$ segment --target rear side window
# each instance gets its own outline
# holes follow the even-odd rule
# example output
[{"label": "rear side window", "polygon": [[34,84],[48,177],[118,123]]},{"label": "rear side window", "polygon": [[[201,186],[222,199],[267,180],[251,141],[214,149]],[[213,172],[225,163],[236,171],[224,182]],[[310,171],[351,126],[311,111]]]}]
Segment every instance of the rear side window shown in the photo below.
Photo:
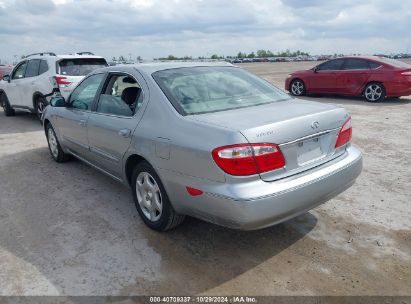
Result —
[{"label": "rear side window", "polygon": [[97,112],[121,116],[133,116],[134,114],[142,104],[142,91],[140,86],[135,79],[127,75],[112,75],[104,92],[100,97],[97,109]]},{"label": "rear side window", "polygon": [[370,61],[369,62],[370,68],[372,69],[376,69],[381,66],[381,64],[376,62]]},{"label": "rear side window", "polygon": [[318,70],[341,70],[342,66],[344,60],[342,59],[335,59],[337,60],[332,60],[324,63],[318,66]]},{"label": "rear side window", "polygon": [[39,74],[40,60],[38,59],[32,59],[34,60],[30,60],[28,63],[25,75],[26,79],[28,77],[32,77],[40,75]]},{"label": "rear side window", "polygon": [[39,75],[40,75],[46,72],[47,70],[48,72],[48,66],[47,61],[43,60],[41,60],[40,65],[39,71]]},{"label": "rear side window", "polygon": [[369,61],[362,59],[358,59],[352,58],[350,59],[346,59],[345,62],[344,66],[344,70],[359,70],[370,69],[370,66]]},{"label": "rear side window", "polygon": [[80,58],[76,59],[65,59],[61,60],[58,64],[58,69],[57,73],[62,75],[75,76],[84,76],[97,69],[102,68],[108,66],[106,60],[102,58],[93,59],[87,58]]}]

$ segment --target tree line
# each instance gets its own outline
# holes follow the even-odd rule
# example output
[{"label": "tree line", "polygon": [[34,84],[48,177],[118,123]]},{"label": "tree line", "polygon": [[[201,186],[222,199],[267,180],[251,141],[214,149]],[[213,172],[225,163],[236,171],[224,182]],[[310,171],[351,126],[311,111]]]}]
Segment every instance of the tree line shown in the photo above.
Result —
[{"label": "tree line", "polygon": [[[309,56],[309,53],[298,50],[296,51],[292,51],[288,50],[275,53],[269,50],[258,50],[254,52],[249,53],[240,51],[236,56],[227,56],[215,54],[212,55],[208,58],[199,56],[199,57],[195,59],[212,59],[219,60],[217,59],[246,58],[260,58],[283,57],[292,57],[305,56]],[[191,60],[194,58],[191,56],[178,57],[173,55],[169,55],[166,57],[161,57],[156,60]]]},{"label": "tree line", "polygon": [[239,52],[236,57],[239,58],[261,58],[282,57],[292,57],[305,56],[309,56],[309,53],[298,50],[293,52],[288,49],[285,51],[283,51],[275,53],[269,50],[257,50],[257,52],[256,53],[252,52],[248,54],[244,52]]}]

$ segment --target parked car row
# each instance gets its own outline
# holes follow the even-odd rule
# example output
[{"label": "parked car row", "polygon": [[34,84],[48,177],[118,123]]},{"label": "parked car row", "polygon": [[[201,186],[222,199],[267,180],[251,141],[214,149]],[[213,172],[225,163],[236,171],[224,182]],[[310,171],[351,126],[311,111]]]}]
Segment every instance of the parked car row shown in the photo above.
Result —
[{"label": "parked car row", "polygon": [[97,56],[89,52],[83,52],[70,55],[59,55],[44,52],[29,55],[16,65],[12,71],[9,70],[9,74],[3,75],[3,80],[0,84],[0,102],[4,109],[4,113],[8,116],[14,115],[16,109],[23,109],[28,110],[34,113],[40,118],[46,105],[48,104],[51,97],[57,94],[62,96],[67,97],[74,87],[89,73],[98,68],[107,67],[107,62],[103,57]]},{"label": "parked car row", "polygon": [[298,56],[296,57],[277,57],[257,58],[236,58],[227,60],[228,62],[233,63],[245,63],[264,62],[289,62],[310,61],[314,61],[318,60],[317,57],[309,56]]},{"label": "parked car row", "polygon": [[381,102],[387,97],[393,98],[411,95],[411,65],[397,60],[381,57],[372,56],[366,57],[355,56],[335,59],[322,63],[311,69],[291,73],[287,78],[285,82],[285,89],[295,96],[300,96],[311,93],[336,94],[350,96],[363,96],[368,102]]}]

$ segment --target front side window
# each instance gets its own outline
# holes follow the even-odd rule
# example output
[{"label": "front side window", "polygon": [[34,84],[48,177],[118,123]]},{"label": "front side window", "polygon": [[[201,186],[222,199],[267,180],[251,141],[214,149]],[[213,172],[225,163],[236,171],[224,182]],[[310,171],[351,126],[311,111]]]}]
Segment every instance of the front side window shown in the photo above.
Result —
[{"label": "front side window", "polygon": [[369,61],[362,59],[349,58],[351,59],[345,59],[344,70],[361,70],[370,69]]},{"label": "front side window", "polygon": [[12,79],[19,79],[24,78],[25,73],[27,65],[27,61],[25,61],[17,67],[13,74]]},{"label": "front side window", "polygon": [[152,76],[179,113],[183,115],[200,114],[204,113],[231,110],[241,108],[261,105],[285,100],[290,98],[287,94],[260,78],[244,70],[233,67],[192,67],[188,68],[183,68],[164,70],[155,72]]},{"label": "front side window", "polygon": [[39,74],[40,60],[38,59],[32,59],[34,60],[30,60],[28,63],[25,75],[26,79],[28,77],[32,77],[40,75]]},{"label": "front side window", "polygon": [[91,76],[86,79],[76,88],[75,88],[70,97],[70,101],[71,107],[83,110],[91,110],[92,105],[99,87],[104,77],[104,74],[96,74]]},{"label": "front side window", "polygon": [[334,59],[336,60],[331,60],[322,64],[318,66],[317,70],[325,71],[332,70],[341,70],[341,68],[343,63],[343,59]]},{"label": "front side window", "polygon": [[76,59],[65,59],[61,60],[58,64],[58,69],[57,73],[62,75],[73,76],[84,76],[99,68],[107,67],[107,63],[105,59],[101,58],[92,59],[86,58],[80,58]]},{"label": "front side window", "polygon": [[97,112],[121,116],[133,116],[142,103],[142,91],[140,86],[135,79],[127,75],[114,75],[109,78],[108,84],[102,95],[100,97],[97,109]]}]

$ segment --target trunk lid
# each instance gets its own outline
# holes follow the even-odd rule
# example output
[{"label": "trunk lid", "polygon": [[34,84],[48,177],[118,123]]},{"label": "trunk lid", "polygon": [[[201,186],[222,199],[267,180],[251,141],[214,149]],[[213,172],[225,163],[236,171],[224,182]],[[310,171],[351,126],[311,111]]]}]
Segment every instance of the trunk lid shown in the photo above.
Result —
[{"label": "trunk lid", "polygon": [[279,145],[286,162],[285,168],[260,174],[261,179],[265,181],[271,181],[286,177],[304,171],[328,161],[344,153],[345,147],[334,149],[336,141],[341,127],[348,116],[347,112],[342,108],[331,105],[297,99],[289,100],[258,106],[227,111],[188,116],[190,118],[207,123],[221,126],[241,132],[250,143],[274,143]]}]

